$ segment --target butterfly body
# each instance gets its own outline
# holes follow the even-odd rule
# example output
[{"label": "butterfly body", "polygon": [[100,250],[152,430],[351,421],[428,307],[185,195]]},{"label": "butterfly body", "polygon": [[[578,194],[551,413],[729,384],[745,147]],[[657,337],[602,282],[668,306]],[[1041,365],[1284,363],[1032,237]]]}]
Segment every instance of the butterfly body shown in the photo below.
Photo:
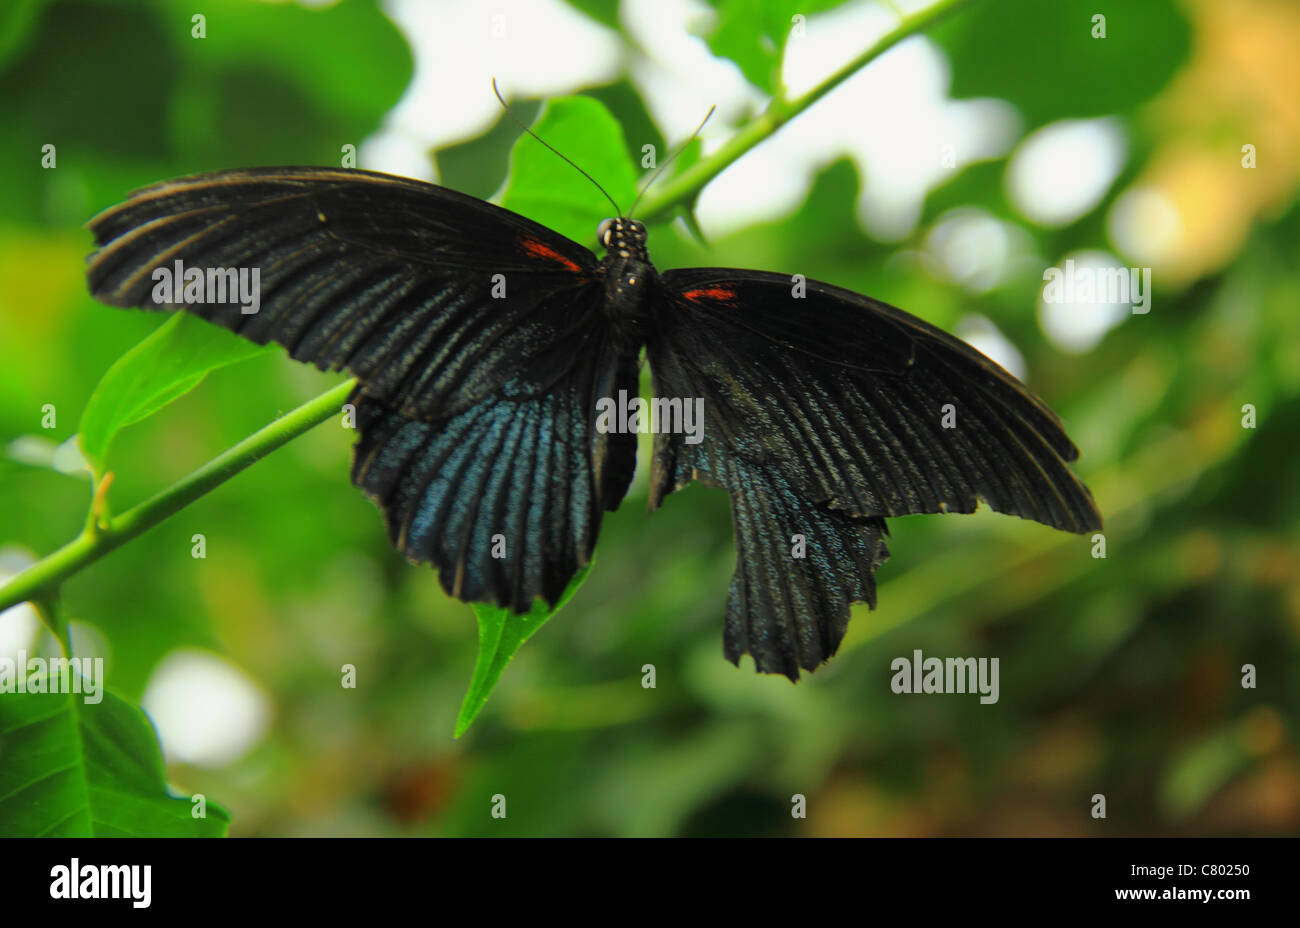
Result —
[{"label": "butterfly body", "polygon": [[623,217],[603,220],[597,228],[597,241],[607,251],[600,263],[600,272],[603,278],[605,291],[604,312],[616,324],[621,343],[632,344],[639,348],[646,338],[653,323],[651,297],[658,282],[658,273],[649,259],[646,230],[642,223]]},{"label": "butterfly body", "polygon": [[[432,563],[449,594],[527,612],[538,596],[553,604],[594,548],[603,512],[619,507],[636,462],[636,434],[607,428],[598,411],[616,397],[636,397],[642,351],[650,366],[660,410],[703,409],[698,430],[657,430],[648,491],[652,510],[693,480],[730,493],[738,555],[726,609],[723,652],[734,661],[748,652],[759,670],[797,677],[834,655],[847,628],[852,602],[875,604],[874,573],[887,556],[885,519],[916,513],[972,512],[979,503],[1073,533],[1101,527],[1092,497],[1066,465],[1078,455],[1055,414],[1011,375],[958,339],[890,305],[800,276],[727,268],[654,269],[642,223],[625,217],[603,221],[596,235],[604,256],[508,210],[435,185],[366,171],[304,167],[248,169],[187,177],[145,188],[90,221],[98,247],[87,268],[90,290],[105,303],[159,310],[185,309],[261,343],[277,341],[295,358],[357,377],[353,481],[381,508],[392,543],[413,561]],[[150,277],[177,260],[200,270],[256,266],[261,272],[261,309],[252,316],[221,300],[174,303],[157,299]]]}]

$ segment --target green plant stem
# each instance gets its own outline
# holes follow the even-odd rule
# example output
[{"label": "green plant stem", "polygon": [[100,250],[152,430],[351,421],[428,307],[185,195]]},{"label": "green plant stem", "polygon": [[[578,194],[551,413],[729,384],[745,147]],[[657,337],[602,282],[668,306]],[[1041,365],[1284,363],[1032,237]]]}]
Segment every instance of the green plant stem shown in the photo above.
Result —
[{"label": "green plant stem", "polygon": [[641,218],[646,220],[663,219],[675,208],[691,203],[712,179],[750,150],[772,135],[783,125],[807,109],[863,67],[903,40],[914,35],[974,0],[941,0],[909,16],[903,16],[893,29],[821,83],[794,100],[786,100],[781,96],[774,97],[765,112],[730,138],[719,149],[651,192],[645,198]]},{"label": "green plant stem", "polygon": [[49,601],[63,581],[116,548],[158,524],[273,451],[337,413],[355,386],[356,380],[349,380],[327,391],[254,433],[171,486],[122,514],[103,523],[97,531],[89,526],[73,541],[32,565],[0,588],[0,611],[25,601]]}]

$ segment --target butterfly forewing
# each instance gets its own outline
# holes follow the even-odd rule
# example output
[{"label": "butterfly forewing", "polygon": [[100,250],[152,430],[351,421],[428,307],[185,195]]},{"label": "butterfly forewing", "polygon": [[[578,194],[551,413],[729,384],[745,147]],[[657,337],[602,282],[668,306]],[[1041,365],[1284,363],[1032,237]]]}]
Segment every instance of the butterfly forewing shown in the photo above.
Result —
[{"label": "butterfly forewing", "polygon": [[663,386],[702,396],[725,426],[721,438],[743,459],[772,463],[809,499],[851,514],[882,517],[931,512],[971,512],[982,498],[994,509],[1074,532],[1090,531],[1101,523],[1090,495],[1065,464],[1078,456],[1056,415],[1009,374],[967,344],[895,308],[848,291],[809,280],[801,297],[785,276],[727,269],[691,269],[664,273],[665,297],[659,336],[649,347],[652,369],[660,370],[667,354],[676,355],[684,383]]},{"label": "butterfly forewing", "polygon": [[532,370],[541,393],[555,374],[554,348],[591,320],[573,312],[572,290],[584,285],[598,289],[592,252],[514,213],[434,185],[362,171],[314,168],[241,170],[186,178],[149,187],[89,222],[100,248],[87,268],[92,294],[112,305],[167,309],[156,300],[155,270],[188,269],[257,268],[260,282],[260,306],[251,314],[235,300],[182,306],[255,341],[283,343],[293,358],[360,377],[367,393],[418,419],[456,414],[487,397],[504,382]]},{"label": "butterfly forewing", "polygon": [[[353,397],[360,436],[354,459],[353,480],[381,506],[394,544],[413,560],[433,563],[446,590],[463,599],[499,603],[525,613],[538,595],[553,603],[580,566],[589,562],[603,510],[618,507],[635,463],[635,436],[597,434],[593,426],[597,397],[636,389],[636,355],[610,349],[595,255],[570,240],[511,212],[434,185],[362,171],[310,168],[242,170],[184,178],[144,189],[89,223],[99,246],[87,273],[94,296],[113,305],[189,310],[260,343],[278,342],[299,360],[350,372],[361,382]],[[155,299],[155,270],[259,268],[261,304],[249,314],[235,300],[164,304]]]}]

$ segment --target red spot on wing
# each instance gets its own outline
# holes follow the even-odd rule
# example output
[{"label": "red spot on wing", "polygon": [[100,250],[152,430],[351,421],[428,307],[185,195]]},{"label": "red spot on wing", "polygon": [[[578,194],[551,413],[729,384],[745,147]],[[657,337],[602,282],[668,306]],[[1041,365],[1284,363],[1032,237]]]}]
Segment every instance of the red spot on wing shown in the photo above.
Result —
[{"label": "red spot on wing", "polygon": [[540,240],[533,238],[521,238],[520,244],[524,251],[531,256],[556,263],[573,272],[581,272],[580,266]]},{"label": "red spot on wing", "polygon": [[737,294],[735,290],[727,287],[714,286],[686,290],[681,294],[686,299],[698,302],[705,299],[724,302],[735,301]]}]

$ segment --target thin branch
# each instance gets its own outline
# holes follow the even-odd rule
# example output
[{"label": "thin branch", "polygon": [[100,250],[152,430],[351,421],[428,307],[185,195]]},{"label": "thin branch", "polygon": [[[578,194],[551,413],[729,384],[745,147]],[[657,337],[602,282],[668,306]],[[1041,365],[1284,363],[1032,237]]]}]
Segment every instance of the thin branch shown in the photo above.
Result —
[{"label": "thin branch", "polygon": [[794,100],[785,100],[780,96],[774,97],[765,112],[726,141],[719,149],[670,180],[645,198],[642,220],[664,219],[678,207],[691,205],[702,189],[721,172],[750,150],[771,136],[786,123],[803,112],[856,72],[905,39],[911,37],[974,0],[939,0],[930,6],[901,18],[895,27],[856,57],[815,87]]},{"label": "thin branch", "polygon": [[311,400],[251,435],[155,496],[101,525],[97,531],[88,528],[78,538],[27,568],[0,589],[0,612],[23,601],[37,601],[48,597],[65,580],[116,548],[163,521],[273,451],[337,413],[355,386],[356,380],[349,380]]}]

